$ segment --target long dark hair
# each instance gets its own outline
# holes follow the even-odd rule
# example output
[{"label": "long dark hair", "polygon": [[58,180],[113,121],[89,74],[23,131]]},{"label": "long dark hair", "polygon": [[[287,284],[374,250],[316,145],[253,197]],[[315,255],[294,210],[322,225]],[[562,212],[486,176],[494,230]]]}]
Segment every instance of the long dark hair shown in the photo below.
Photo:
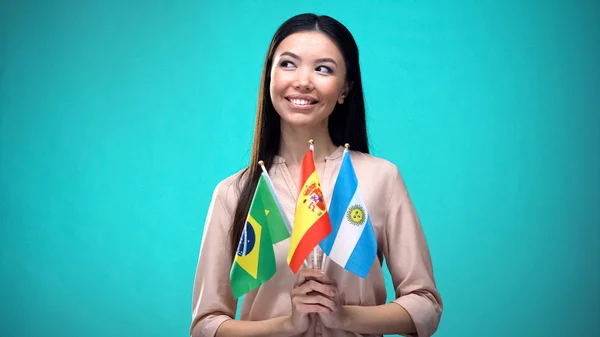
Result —
[{"label": "long dark hair", "polygon": [[346,27],[336,20],[328,16],[319,16],[312,14],[300,14],[289,19],[281,25],[275,33],[268,50],[264,64],[259,89],[257,110],[252,151],[249,165],[240,176],[238,183],[241,184],[239,200],[234,215],[230,236],[232,259],[235,254],[244,227],[251,203],[261,172],[258,162],[262,160],[266,168],[270,168],[280,148],[280,118],[272,104],[269,91],[271,76],[271,69],[274,53],[280,43],[291,34],[304,31],[317,31],[325,34],[336,44],[344,58],[347,70],[346,79],[350,89],[347,93],[343,104],[337,104],[328,119],[328,129],[331,140],[337,147],[346,143],[351,144],[352,150],[369,153],[364,101],[359,61],[358,47],[353,37]]}]

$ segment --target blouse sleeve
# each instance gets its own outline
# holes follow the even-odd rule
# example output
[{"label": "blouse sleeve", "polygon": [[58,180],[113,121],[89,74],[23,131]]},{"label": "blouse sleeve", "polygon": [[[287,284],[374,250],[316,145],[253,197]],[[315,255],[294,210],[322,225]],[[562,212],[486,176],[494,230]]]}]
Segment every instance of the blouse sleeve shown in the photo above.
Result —
[{"label": "blouse sleeve", "polygon": [[417,333],[412,336],[429,337],[436,331],[440,320],[443,306],[441,298],[436,288],[433,272],[432,263],[427,243],[418,217],[398,168],[394,165],[394,172],[385,224],[385,243],[384,252],[389,270],[391,274],[396,294],[394,302],[401,306],[408,312],[415,324]]},{"label": "blouse sleeve", "polygon": [[221,182],[216,188],[213,194],[206,219],[194,282],[192,304],[192,321],[190,329],[190,337],[214,337],[218,328],[224,321],[235,318],[237,302],[234,298],[231,289],[229,275],[231,263],[227,257],[230,256],[229,230],[232,219],[224,205],[223,199],[226,190]]}]

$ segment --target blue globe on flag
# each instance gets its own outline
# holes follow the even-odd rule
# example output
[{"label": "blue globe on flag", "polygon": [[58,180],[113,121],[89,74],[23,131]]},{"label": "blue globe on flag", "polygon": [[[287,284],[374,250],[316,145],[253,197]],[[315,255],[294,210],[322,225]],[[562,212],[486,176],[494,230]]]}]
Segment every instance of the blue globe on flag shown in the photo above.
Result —
[{"label": "blue globe on flag", "polygon": [[256,235],[253,227],[248,221],[244,228],[239,245],[238,244],[237,255],[242,256],[248,255],[253,249],[256,242]]}]

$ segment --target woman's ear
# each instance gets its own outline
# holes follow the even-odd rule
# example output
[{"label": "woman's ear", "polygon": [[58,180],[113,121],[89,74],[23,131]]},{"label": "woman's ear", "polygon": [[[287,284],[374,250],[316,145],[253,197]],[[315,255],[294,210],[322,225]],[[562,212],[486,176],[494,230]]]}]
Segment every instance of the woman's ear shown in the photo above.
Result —
[{"label": "woman's ear", "polygon": [[351,89],[351,83],[348,83],[348,81],[345,85],[344,92],[343,90],[338,99],[338,103],[341,104],[343,104],[344,100],[347,96],[349,92]]}]

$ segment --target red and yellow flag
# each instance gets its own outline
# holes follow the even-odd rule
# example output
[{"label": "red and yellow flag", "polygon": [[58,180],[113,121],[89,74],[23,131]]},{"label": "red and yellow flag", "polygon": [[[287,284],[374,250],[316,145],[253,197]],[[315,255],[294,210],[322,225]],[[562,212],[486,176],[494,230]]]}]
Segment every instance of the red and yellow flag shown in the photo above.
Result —
[{"label": "red and yellow flag", "polygon": [[296,274],[312,250],[326,237],[331,233],[332,228],[323,196],[320,183],[316,172],[312,145],[303,160],[301,170],[301,180],[302,184],[296,206],[293,227],[287,261],[293,273]]}]

